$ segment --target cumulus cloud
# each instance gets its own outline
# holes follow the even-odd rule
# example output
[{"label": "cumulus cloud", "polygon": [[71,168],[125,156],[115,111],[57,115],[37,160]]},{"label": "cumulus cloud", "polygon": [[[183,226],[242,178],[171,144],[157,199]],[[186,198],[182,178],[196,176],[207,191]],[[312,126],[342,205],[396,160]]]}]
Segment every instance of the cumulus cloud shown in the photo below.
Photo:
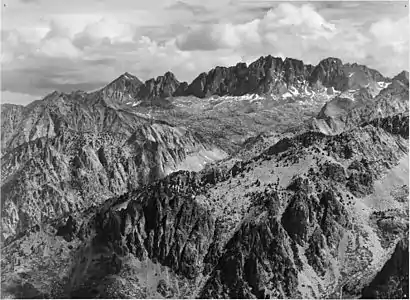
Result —
[{"label": "cumulus cloud", "polygon": [[121,23],[114,19],[110,18],[103,18],[98,21],[87,25],[84,30],[76,34],[74,38],[73,43],[80,48],[83,48],[87,46],[91,46],[96,44],[100,41],[108,41],[114,43],[130,42],[133,40],[135,28],[131,24]]},{"label": "cumulus cloud", "polygon": [[259,45],[264,42],[268,42],[275,43],[279,42],[279,38],[283,38],[283,34],[291,36],[293,39],[298,38],[316,40],[323,38],[328,39],[334,36],[336,32],[335,25],[326,21],[311,5],[306,4],[301,6],[297,6],[289,3],[281,3],[274,9],[269,10],[263,18],[240,24],[217,24],[198,26],[192,29],[187,33],[178,36],[177,40],[177,44],[180,49],[185,51],[200,50],[212,50],[226,48],[236,48],[243,47],[247,45]]},{"label": "cumulus cloud", "polygon": [[186,51],[201,50],[213,50],[225,48],[237,47],[240,43],[240,39],[235,31],[235,27],[230,24],[217,24],[215,25],[209,25],[199,26],[193,29],[189,32],[187,34],[183,34],[178,37],[176,41],[177,46],[182,50]]},{"label": "cumulus cloud", "polygon": [[326,21],[314,8],[314,7],[308,4],[297,6],[290,3],[282,3],[275,9],[269,10],[262,21],[263,30],[266,32],[273,32],[276,30],[283,28],[293,28],[293,33],[302,37],[313,39],[317,39],[321,37],[330,38],[334,35],[335,29],[335,25]]},{"label": "cumulus cloud", "polygon": [[374,23],[370,27],[370,32],[381,46],[390,46],[394,51],[399,53],[408,52],[409,36],[409,18],[405,17],[395,21],[387,18]]},{"label": "cumulus cloud", "polygon": [[56,37],[51,39],[46,39],[37,50],[37,52],[50,57],[66,57],[73,58],[77,57],[81,55],[81,51],[73,45],[70,39],[62,37]]},{"label": "cumulus cloud", "polygon": [[[178,36],[176,45],[183,51],[190,51],[201,50],[214,51],[220,49],[230,49],[243,56],[250,57],[254,54],[272,54],[277,56],[281,54],[295,58],[302,59],[306,62],[315,64],[320,60],[329,56],[335,56],[349,62],[370,63],[370,67],[379,68],[391,75],[391,70],[379,59],[369,59],[376,57],[385,57],[392,50],[402,53],[408,53],[408,16],[395,22],[388,19],[374,22],[368,31],[360,20],[341,19],[339,15],[335,22],[326,19],[315,6],[311,4],[281,3],[275,7],[270,9],[262,16],[247,22],[236,24],[229,23],[225,24],[215,24],[198,26],[185,33]],[[408,59],[403,57],[391,57],[391,66],[396,66],[404,62],[404,68]],[[379,44],[376,50],[375,43]],[[378,15],[373,11],[374,17]]]}]

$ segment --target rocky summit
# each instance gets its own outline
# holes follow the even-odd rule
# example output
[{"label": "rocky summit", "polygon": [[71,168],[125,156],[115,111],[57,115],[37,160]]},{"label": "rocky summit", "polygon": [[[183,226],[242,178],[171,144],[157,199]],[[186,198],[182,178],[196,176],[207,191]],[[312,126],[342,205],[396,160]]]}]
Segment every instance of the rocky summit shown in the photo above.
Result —
[{"label": "rocky summit", "polygon": [[314,66],[292,58],[281,59],[268,55],[249,64],[239,63],[230,67],[216,67],[200,74],[190,83],[178,81],[171,71],[144,82],[126,72],[105,86],[93,92],[75,91],[68,93],[54,92],[25,106],[1,104],[1,292],[2,298],[374,298],[408,298],[409,164],[409,83],[407,70],[390,79],[372,68],[331,57],[324,59]]}]

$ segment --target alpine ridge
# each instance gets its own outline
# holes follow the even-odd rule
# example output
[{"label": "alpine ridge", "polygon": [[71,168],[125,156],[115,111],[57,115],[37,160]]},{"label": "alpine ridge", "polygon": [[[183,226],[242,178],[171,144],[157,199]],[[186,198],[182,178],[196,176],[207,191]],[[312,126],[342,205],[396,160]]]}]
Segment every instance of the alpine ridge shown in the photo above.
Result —
[{"label": "alpine ridge", "polygon": [[199,74],[191,83],[180,82],[172,72],[144,81],[127,72],[96,91],[54,92],[25,106],[1,104],[1,162],[2,298],[335,298],[408,297],[408,263],[409,95],[408,71],[404,71],[389,79],[378,71],[356,63],[344,63],[336,57],[325,58],[315,66],[293,58],[282,58],[262,56],[248,65],[242,62],[230,67],[217,67]]}]

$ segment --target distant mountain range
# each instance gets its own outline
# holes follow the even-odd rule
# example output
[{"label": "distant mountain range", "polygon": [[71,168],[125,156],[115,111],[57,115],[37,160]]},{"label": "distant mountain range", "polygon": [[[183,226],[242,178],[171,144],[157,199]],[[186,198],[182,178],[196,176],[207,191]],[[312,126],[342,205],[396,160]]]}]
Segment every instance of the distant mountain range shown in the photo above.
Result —
[{"label": "distant mountain range", "polygon": [[235,66],[227,67],[217,67],[206,73],[201,73],[189,84],[185,82],[179,82],[173,73],[169,72],[160,77],[150,79],[143,83],[136,77],[128,73],[122,75],[103,89],[108,98],[114,96],[112,91],[124,91],[122,95],[115,95],[124,102],[131,99],[144,100],[158,98],[185,96],[193,96],[202,98],[214,95],[223,96],[227,95],[234,96],[241,96],[247,94],[284,94],[293,88],[300,91],[316,89],[321,87],[332,88],[342,92],[351,89],[357,89],[364,87],[371,89],[379,89],[392,80],[385,77],[377,71],[358,64],[343,64],[341,60],[336,58],[328,58],[323,60],[316,66],[306,65],[300,60],[289,58],[283,59],[270,56],[261,57],[248,66],[244,63],[239,63]]}]

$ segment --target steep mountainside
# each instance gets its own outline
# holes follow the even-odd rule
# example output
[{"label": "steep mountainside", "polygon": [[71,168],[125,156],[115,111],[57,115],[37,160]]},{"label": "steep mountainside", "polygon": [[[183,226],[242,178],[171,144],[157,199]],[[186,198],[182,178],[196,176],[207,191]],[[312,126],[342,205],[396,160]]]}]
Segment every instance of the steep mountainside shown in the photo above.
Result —
[{"label": "steep mountainside", "polygon": [[[74,217],[75,222],[69,220],[63,227],[57,227],[57,235],[65,230],[73,240],[69,244],[76,246],[75,256],[68,256],[61,262],[68,273],[62,274],[60,295],[75,297],[181,297],[247,297],[338,297],[341,290],[347,298],[359,296],[363,288],[369,285],[393,252],[397,241],[408,233],[408,143],[405,128],[394,126],[402,124],[388,118],[333,137],[311,132],[283,139],[253,159],[237,163],[230,169],[209,168],[199,173],[183,171],[171,174],[163,179],[107,202],[88,218]],[[24,255],[35,256],[30,258],[47,269],[56,268],[51,262],[38,260],[45,245],[57,245],[44,238],[41,230],[14,242],[14,246],[26,253],[9,251],[6,260],[16,261],[26,267]],[[45,273],[37,272],[32,281],[31,293],[43,295],[49,293],[52,282]],[[35,248],[22,250],[33,234],[44,241]],[[6,291],[11,292],[18,282],[14,275],[9,279]]]},{"label": "steep mountainside", "polygon": [[[25,107],[19,108],[19,113],[15,116],[13,110],[7,107],[2,107],[2,152],[12,149],[27,142],[33,141],[39,138],[53,138],[65,131],[70,130],[81,132],[112,132],[131,135],[133,131],[141,125],[149,122],[146,116],[142,116],[132,112],[120,109],[118,102],[112,102],[112,99],[102,97],[100,92],[92,94],[87,94],[79,92],[68,94],[53,92],[42,100],[34,102]],[[7,133],[3,136],[3,131]]]},{"label": "steep mountainside", "polygon": [[175,95],[182,94],[188,85],[185,82],[181,83],[177,80],[174,74],[170,72],[166,72],[163,76],[158,76],[157,79],[153,79],[147,80],[141,89],[137,96],[138,99],[145,99],[166,98]]},{"label": "steep mountainside", "polygon": [[32,142],[21,145],[2,157],[2,237],[7,238],[35,225],[89,207],[115,195],[120,195],[132,189],[180,169],[200,170],[204,164],[226,157],[223,151],[214,147],[198,135],[181,128],[174,127],[166,124],[155,123],[151,125],[142,125],[131,136],[108,133],[81,133],[66,130],[54,138],[39,138]]},{"label": "steep mountainside", "polygon": [[313,119],[308,122],[308,128],[311,130],[317,130],[327,134],[336,134],[353,127],[376,118],[383,118],[403,112],[408,113],[409,89],[408,82],[398,77],[393,80],[391,84],[380,92],[374,99],[362,97],[355,100],[337,97],[326,103],[316,118]]},{"label": "steep mountainside", "polygon": [[310,75],[309,81],[313,84],[320,85],[327,87],[333,87],[337,90],[343,91],[351,89],[356,89],[361,87],[374,86],[379,82],[383,82],[387,80],[376,70],[370,69],[365,66],[356,64],[343,64],[341,60],[336,58],[328,58],[321,61],[315,68]]},{"label": "steep mountainside", "polygon": [[[76,297],[112,297],[137,296],[144,297],[148,295],[148,282],[140,281],[146,269],[155,268],[157,288],[151,296],[156,297],[168,292],[177,297],[288,297],[324,297],[334,295],[342,288],[346,297],[357,296],[381,268],[395,248],[395,244],[408,229],[407,200],[402,188],[408,173],[408,144],[400,135],[391,134],[391,129],[382,125],[390,123],[387,119],[378,126],[370,125],[333,137],[315,133],[308,133],[289,139],[282,140],[253,159],[236,165],[227,171],[212,169],[199,173],[179,172],[124,196],[110,201],[87,224],[77,220],[77,236],[89,241],[77,250],[66,291]],[[400,180],[388,181],[394,175]],[[380,187],[386,195],[380,196]],[[395,219],[387,217],[393,212]],[[112,287],[106,290],[108,281]],[[165,267],[154,267],[159,264]]]},{"label": "steep mountainside", "polygon": [[133,75],[126,72],[102,89],[101,92],[103,94],[103,98],[112,98],[117,100],[121,102],[126,102],[134,99],[138,94],[143,84],[137,77]]},{"label": "steep mountainside", "polygon": [[344,64],[337,58],[325,58],[317,66],[307,65],[299,60],[265,56],[248,65],[241,63],[231,67],[218,67],[200,75],[191,83],[179,82],[171,72],[143,82],[127,72],[95,92],[52,93],[26,106],[1,104],[2,298],[319,298],[408,297],[408,269],[400,267],[408,252],[408,138],[409,130],[408,107],[409,92],[408,73],[404,71],[390,80],[377,71],[358,64]]},{"label": "steep mountainside", "polygon": [[311,65],[305,65],[302,61],[290,58],[283,59],[270,56],[261,57],[257,60],[248,66],[244,63],[239,63],[235,66],[229,67],[217,67],[206,73],[202,73],[190,84],[185,92],[185,95],[191,95],[202,98],[214,95],[222,96],[227,95],[240,96],[246,94],[284,94],[292,87],[298,89],[302,92],[307,88],[333,87],[337,90],[342,91],[364,87],[376,87],[378,82],[388,81],[379,72],[361,65],[353,64],[343,64],[340,59],[330,58],[323,60],[315,67]]},{"label": "steep mountainside", "polygon": [[1,107],[1,151],[6,147],[8,142],[12,139],[13,135],[17,132],[17,129],[23,119],[24,112],[26,109],[23,105],[6,104],[2,104]]}]

